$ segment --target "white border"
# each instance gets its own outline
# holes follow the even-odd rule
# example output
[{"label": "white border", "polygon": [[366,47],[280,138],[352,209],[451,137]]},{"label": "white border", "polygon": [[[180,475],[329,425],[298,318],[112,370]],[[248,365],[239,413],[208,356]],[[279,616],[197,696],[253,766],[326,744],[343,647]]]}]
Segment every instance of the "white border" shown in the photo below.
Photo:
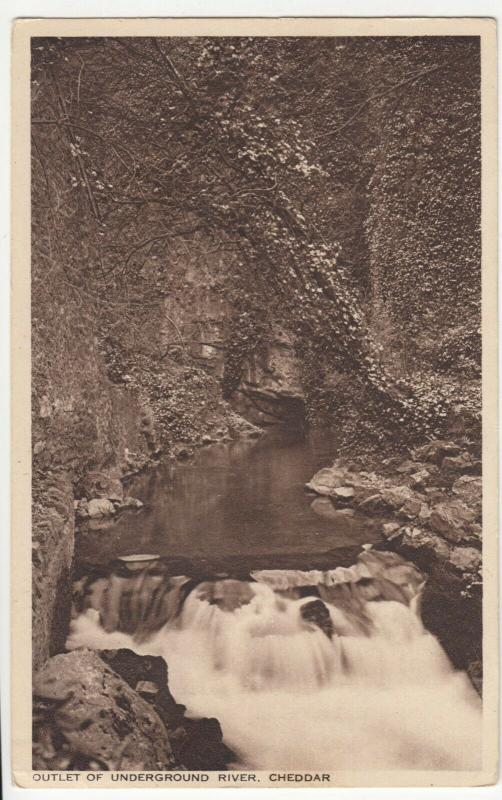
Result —
[{"label": "white border", "polygon": [[[337,0],[256,0],[252,3],[239,0],[73,0],[3,0],[0,10],[0,96],[4,101],[3,123],[0,130],[0,152],[5,169],[6,180],[0,201],[0,262],[4,267],[0,272],[0,317],[3,334],[0,338],[0,374],[3,378],[2,386],[7,386],[9,373],[9,269],[10,249],[9,245],[10,213],[8,182],[10,155],[9,147],[10,91],[10,52],[11,20],[21,17],[153,17],[158,16],[203,17],[358,16],[480,16],[495,17],[501,25],[500,0],[440,0],[385,0],[351,0],[350,4]],[[10,751],[8,674],[9,668],[9,528],[8,519],[10,474],[9,453],[9,394],[5,391],[0,394],[0,427],[2,432],[0,502],[3,513],[2,557],[0,587],[0,601],[2,612],[2,654],[1,658],[3,791],[5,799],[31,797],[35,800],[48,800],[54,796],[51,790],[20,789],[10,785]],[[501,798],[501,782],[493,787],[418,789],[347,789],[343,788],[327,789],[322,797],[335,793],[340,800],[426,799],[439,800]],[[263,800],[263,790],[238,789],[246,794],[243,800]],[[121,789],[92,790],[93,799],[97,800]],[[291,789],[270,790],[276,800],[290,797]],[[205,800],[215,800],[221,796],[219,790],[207,789],[202,796]],[[200,790],[184,789],[181,798],[187,800],[193,797],[201,798]],[[306,791],[296,789],[293,797],[301,799],[309,797]],[[499,42],[499,86],[500,78],[501,47]],[[59,789],[58,796],[64,798],[68,793]],[[87,793],[83,790],[77,795],[87,797]],[[164,790],[172,795],[177,790]]]}]

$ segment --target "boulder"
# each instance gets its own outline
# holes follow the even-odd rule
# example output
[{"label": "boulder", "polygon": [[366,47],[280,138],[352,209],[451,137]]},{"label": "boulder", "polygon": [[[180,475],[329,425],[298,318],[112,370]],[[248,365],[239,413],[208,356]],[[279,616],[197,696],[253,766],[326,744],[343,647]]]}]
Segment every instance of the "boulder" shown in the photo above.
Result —
[{"label": "boulder", "polygon": [[332,638],[334,632],[334,628],[328,608],[321,600],[316,598],[307,602],[301,606],[300,612],[301,616],[305,621],[315,625],[322,631],[325,633],[328,638]]},{"label": "boulder", "polygon": [[345,485],[347,471],[341,467],[334,466],[334,467],[322,469],[315,474],[305,488],[320,495],[328,496],[333,495],[335,490]]},{"label": "boulder", "polygon": [[472,572],[476,572],[479,568],[481,564],[481,555],[480,551],[472,547],[454,547],[451,552],[450,558],[450,562],[461,571]]},{"label": "boulder", "polygon": [[443,459],[447,456],[456,456],[460,454],[461,450],[460,446],[453,442],[442,440],[432,440],[426,444],[415,449],[412,454],[414,459],[421,461],[428,462],[441,466]]},{"label": "boulder", "polygon": [[101,651],[100,656],[137,692],[152,705],[168,730],[172,748],[178,764],[189,770],[225,770],[229,761],[235,761],[235,756],[224,743],[219,722],[214,718],[189,719],[185,717],[186,708],[175,701],[169,690],[167,665],[163,658],[156,656],[141,656],[127,649]]},{"label": "boulder", "polygon": [[328,519],[336,520],[340,512],[336,509],[331,501],[328,497],[317,497],[311,504],[310,508],[319,516]]},{"label": "boulder", "polygon": [[442,559],[448,559],[450,555],[450,547],[442,538],[420,528],[411,526],[403,529],[403,537],[401,543],[403,547],[411,548],[414,550],[423,550],[428,551],[429,555]]},{"label": "boulder", "polygon": [[355,495],[355,490],[353,487],[345,486],[334,488],[333,495],[337,500],[342,501],[350,501]]},{"label": "boulder", "polygon": [[112,501],[105,497],[101,498],[94,498],[89,501],[87,505],[87,512],[90,519],[111,516],[115,514],[115,507]]},{"label": "boulder", "polygon": [[176,767],[166,728],[150,703],[143,699],[92,650],[76,650],[70,653],[57,655],[47,661],[34,678],[35,722],[33,769],[51,769],[167,770]]},{"label": "boulder", "polygon": [[461,474],[470,471],[473,465],[473,462],[469,454],[465,452],[455,456],[448,456],[443,459],[441,466],[446,473]]},{"label": "boulder", "polygon": [[460,501],[452,500],[437,504],[432,508],[430,519],[430,524],[432,528],[443,536],[450,542],[457,543],[466,539],[470,525],[474,520],[476,515],[473,511]]}]

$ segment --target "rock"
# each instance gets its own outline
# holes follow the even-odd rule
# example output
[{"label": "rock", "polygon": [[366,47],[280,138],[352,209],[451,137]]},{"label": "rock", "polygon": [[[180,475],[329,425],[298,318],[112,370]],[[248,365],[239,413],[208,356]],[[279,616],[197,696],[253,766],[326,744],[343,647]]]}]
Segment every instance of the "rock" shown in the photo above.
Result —
[{"label": "rock", "polygon": [[89,518],[88,503],[86,497],[74,502],[74,508],[77,519],[84,520]]},{"label": "rock", "polygon": [[470,505],[481,506],[482,498],[482,482],[480,477],[469,475],[463,475],[454,482],[452,488],[452,492],[456,495],[460,497],[462,501]]},{"label": "rock", "polygon": [[355,516],[355,512],[354,509],[350,508],[343,508],[341,509],[336,509],[337,518],[342,519],[344,518],[347,519],[353,518]]},{"label": "rock", "polygon": [[450,554],[450,548],[446,542],[441,538],[422,529],[417,527],[407,527],[402,529],[403,535],[401,545],[406,548],[407,547],[417,550],[423,549],[427,551],[432,555],[441,559],[448,559]]},{"label": "rock", "polygon": [[50,659],[34,677],[35,712],[35,725],[33,769],[49,769],[167,770],[176,766],[166,728],[150,703],[143,699],[93,651],[77,650],[70,653],[57,655]]},{"label": "rock", "polygon": [[412,454],[415,459],[422,461],[433,463],[440,466],[445,456],[456,456],[460,454],[461,448],[455,443],[443,440],[433,440],[426,444],[415,449]]},{"label": "rock", "polygon": [[457,456],[449,456],[444,458],[441,465],[442,469],[443,470],[448,473],[454,473],[459,474],[470,470],[473,463],[469,453],[463,453]]},{"label": "rock", "polygon": [[416,471],[418,466],[417,462],[407,459],[396,467],[396,471],[404,474],[411,473]]},{"label": "rock", "polygon": [[41,440],[36,442],[33,448],[33,452],[35,456],[40,454],[45,448],[47,443],[43,440]]},{"label": "rock", "polygon": [[83,488],[87,497],[100,498],[106,498],[112,501],[121,501],[123,497],[123,487],[120,478],[120,474],[116,468],[108,472],[97,470],[88,473],[83,483]]},{"label": "rock", "polygon": [[415,518],[419,516],[423,505],[421,501],[413,497],[408,497],[405,501],[401,508],[400,507],[399,513],[411,519]]},{"label": "rock", "polygon": [[115,514],[115,505],[107,498],[93,498],[88,502],[87,509],[88,516],[92,519],[95,518],[111,516]]},{"label": "rock", "polygon": [[424,489],[426,485],[427,481],[430,477],[429,470],[423,469],[416,472],[411,475],[411,484],[412,488],[417,489]]},{"label": "rock", "polygon": [[466,530],[469,524],[475,520],[475,513],[460,501],[448,501],[436,505],[432,508],[430,519],[430,524],[433,529],[450,541],[456,543],[466,539]]},{"label": "rock", "polygon": [[328,496],[333,495],[335,489],[342,487],[345,483],[346,474],[346,470],[334,466],[334,467],[322,469],[315,474],[305,488],[318,494]]},{"label": "rock", "polygon": [[359,509],[365,513],[373,514],[374,513],[380,513],[384,511],[385,505],[383,501],[380,493],[375,493],[365,498],[359,502]]},{"label": "rock", "polygon": [[382,527],[382,532],[385,538],[390,539],[399,531],[401,527],[399,523],[394,522],[385,523]]},{"label": "rock", "polygon": [[483,667],[482,662],[480,659],[470,662],[467,668],[467,673],[474,687],[480,696],[482,696],[483,672]]},{"label": "rock", "polygon": [[426,504],[422,502],[418,518],[423,522],[425,522],[429,520],[431,515],[431,511],[430,507]]},{"label": "rock", "polygon": [[390,509],[397,510],[402,507],[407,500],[411,500],[413,497],[413,493],[409,487],[403,485],[395,487],[383,489],[380,494],[384,505]]},{"label": "rock", "polygon": [[235,756],[223,742],[221,727],[216,719],[189,719],[185,717],[186,708],[175,701],[169,690],[167,665],[163,658],[156,656],[141,656],[127,649],[101,651],[100,655],[130,686],[134,688],[151,704],[167,728],[176,761],[187,769],[216,770],[225,770],[229,761],[235,761]]},{"label": "rock", "polygon": [[342,521],[353,516],[355,512],[351,509],[336,509],[331,500],[327,497],[318,497],[312,502],[310,507],[318,516],[335,521]]},{"label": "rock", "polygon": [[144,681],[142,680],[137,683],[135,687],[136,692],[150,700],[154,697],[159,693],[159,688],[155,682],[149,681]]},{"label": "rock", "polygon": [[472,572],[477,571],[481,564],[481,553],[473,547],[454,547],[451,552],[450,561],[454,566],[463,571]]},{"label": "rock", "polygon": [[123,500],[118,506],[118,510],[137,509],[143,508],[144,505],[143,502],[136,498],[130,496],[126,496]]},{"label": "rock", "polygon": [[310,508],[319,516],[325,518],[334,520],[338,517],[340,512],[334,507],[332,501],[327,497],[317,497],[311,504]]},{"label": "rock", "polygon": [[333,496],[338,500],[345,501],[349,501],[355,496],[355,491],[353,487],[344,486],[338,487],[333,490]]},{"label": "rock", "polygon": [[332,638],[334,632],[334,628],[328,608],[320,599],[314,599],[301,606],[300,613],[302,618],[306,621],[314,624],[324,632],[328,638]]},{"label": "rock", "polygon": [[201,444],[205,446],[212,444],[215,441],[210,435],[206,434],[201,437]]}]

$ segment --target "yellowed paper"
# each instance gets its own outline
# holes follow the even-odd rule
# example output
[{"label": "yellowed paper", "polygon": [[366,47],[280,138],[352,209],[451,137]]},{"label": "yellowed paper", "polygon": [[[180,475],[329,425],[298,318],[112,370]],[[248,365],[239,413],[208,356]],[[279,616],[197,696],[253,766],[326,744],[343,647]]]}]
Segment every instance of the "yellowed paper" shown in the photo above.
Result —
[{"label": "yellowed paper", "polygon": [[[310,788],[344,786],[483,786],[498,780],[496,185],[496,23],[489,19],[332,19],[47,19],[17,21],[13,31],[13,510],[12,769],[16,785],[33,788]],[[98,653],[119,648],[166,659],[171,699],[140,662],[102,661]],[[443,106],[420,82],[442,73],[466,102]],[[473,177],[477,162],[471,120],[480,124],[480,177]],[[476,368],[476,326],[482,327],[482,370]],[[472,421],[482,382],[482,429]],[[325,77],[337,65],[341,99]],[[405,310],[415,284],[423,304]],[[414,257],[417,265],[412,279],[398,271]],[[481,280],[467,294],[468,264]],[[454,320],[450,307],[466,296],[465,305]],[[407,322],[415,314],[416,353]],[[452,174],[451,215],[444,198]],[[315,115],[337,113],[332,127]],[[470,56],[479,52],[479,70],[471,72]],[[343,219],[361,213],[359,229]],[[472,608],[482,599],[482,625]],[[413,47],[424,49],[416,69]]]}]

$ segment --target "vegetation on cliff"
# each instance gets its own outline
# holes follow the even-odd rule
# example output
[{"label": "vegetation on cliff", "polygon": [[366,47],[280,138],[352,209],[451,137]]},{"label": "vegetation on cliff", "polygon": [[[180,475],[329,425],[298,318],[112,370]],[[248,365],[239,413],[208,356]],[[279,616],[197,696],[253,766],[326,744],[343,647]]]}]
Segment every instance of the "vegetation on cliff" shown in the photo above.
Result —
[{"label": "vegetation on cliff", "polygon": [[298,361],[304,410],[308,422],[336,425],[351,446],[403,445],[445,430],[475,443],[480,428],[480,153],[479,40],[472,38],[108,38],[33,39],[32,60],[32,281],[34,563],[36,628],[35,661],[41,664],[54,643],[54,608],[63,606],[58,587],[67,586],[73,546],[72,500],[89,499],[89,475],[104,473],[115,480],[165,453],[185,455],[201,441],[231,436],[244,425],[231,410],[248,370],[265,357],[278,330]]}]

